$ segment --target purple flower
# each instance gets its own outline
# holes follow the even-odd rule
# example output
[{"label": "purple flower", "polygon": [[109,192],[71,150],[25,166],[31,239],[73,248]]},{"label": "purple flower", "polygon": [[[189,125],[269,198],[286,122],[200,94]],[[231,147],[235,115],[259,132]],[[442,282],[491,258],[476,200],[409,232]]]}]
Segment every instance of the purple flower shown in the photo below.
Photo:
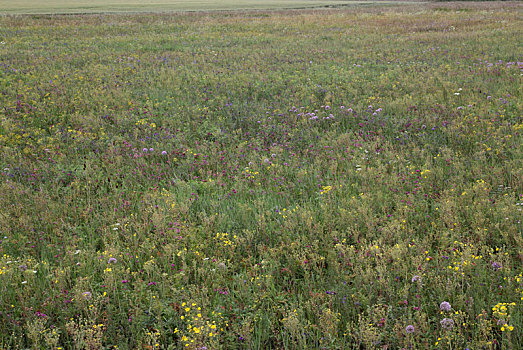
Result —
[{"label": "purple flower", "polygon": [[163,155],[167,155],[167,152],[166,151],[162,151],[161,155],[162,154]]},{"label": "purple flower", "polygon": [[447,329],[448,330],[452,329],[454,325],[454,321],[452,319],[448,318],[444,318],[444,319],[440,321],[440,323],[443,329]]},{"label": "purple flower", "polygon": [[408,325],[406,328],[406,332],[407,334],[414,333],[415,331],[415,327],[412,325]]},{"label": "purple flower", "polygon": [[498,269],[502,268],[502,265],[496,262],[493,262],[491,265],[494,270],[498,270]]},{"label": "purple flower", "polygon": [[444,311],[448,311],[447,312],[451,310],[451,304],[446,301],[445,301],[440,304],[440,310]]},{"label": "purple flower", "polygon": [[117,259],[112,257],[110,258],[109,258],[108,262],[109,264],[114,263],[118,262],[117,261]]},{"label": "purple flower", "polygon": [[416,275],[412,277],[411,282],[419,282],[421,279],[421,277],[417,275]]},{"label": "purple flower", "polygon": [[149,151],[152,152],[155,150],[152,148],[150,148]]},{"label": "purple flower", "polygon": [[85,292],[82,294],[84,298],[89,299],[93,296],[92,295],[91,293],[87,291],[88,292]]},{"label": "purple flower", "polygon": [[143,148],[142,152],[143,151],[145,153],[149,150],[147,148]]}]

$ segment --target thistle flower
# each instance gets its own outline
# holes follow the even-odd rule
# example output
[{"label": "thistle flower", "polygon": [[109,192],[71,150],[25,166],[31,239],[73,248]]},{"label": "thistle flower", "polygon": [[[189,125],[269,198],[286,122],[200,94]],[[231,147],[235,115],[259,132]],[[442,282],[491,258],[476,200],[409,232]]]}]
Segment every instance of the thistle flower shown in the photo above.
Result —
[{"label": "thistle flower", "polygon": [[444,319],[440,321],[441,327],[444,329],[449,330],[453,328],[454,324],[454,323],[453,319],[448,318],[444,318]]},{"label": "thistle flower", "polygon": [[412,325],[408,325],[406,328],[406,332],[407,334],[414,333],[415,331],[415,327]]},{"label": "thistle flower", "polygon": [[440,310],[444,311],[448,311],[447,312],[451,310],[451,304],[446,301],[445,301],[440,304]]}]

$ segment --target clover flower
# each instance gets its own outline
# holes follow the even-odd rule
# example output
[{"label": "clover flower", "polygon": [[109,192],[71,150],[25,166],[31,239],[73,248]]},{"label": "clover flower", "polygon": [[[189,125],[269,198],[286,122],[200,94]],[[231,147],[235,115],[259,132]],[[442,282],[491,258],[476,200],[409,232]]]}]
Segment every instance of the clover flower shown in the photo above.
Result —
[{"label": "clover flower", "polygon": [[446,301],[445,301],[440,304],[440,310],[444,311],[448,311],[447,312],[451,310],[451,304]]},{"label": "clover flower", "polygon": [[440,321],[440,324],[443,329],[449,330],[453,328],[454,327],[454,323],[453,319],[448,318],[444,318],[444,319]]}]

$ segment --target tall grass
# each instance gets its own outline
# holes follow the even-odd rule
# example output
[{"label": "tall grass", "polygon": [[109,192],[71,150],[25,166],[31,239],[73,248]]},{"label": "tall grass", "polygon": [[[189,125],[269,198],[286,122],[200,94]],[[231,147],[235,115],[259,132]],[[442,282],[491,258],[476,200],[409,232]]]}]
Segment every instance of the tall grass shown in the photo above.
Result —
[{"label": "tall grass", "polygon": [[522,214],[523,202],[521,60],[521,4],[421,4],[405,7],[310,11],[68,16],[0,17],[0,346],[6,349],[251,349],[287,348],[368,349],[376,348],[517,349],[522,347]]}]

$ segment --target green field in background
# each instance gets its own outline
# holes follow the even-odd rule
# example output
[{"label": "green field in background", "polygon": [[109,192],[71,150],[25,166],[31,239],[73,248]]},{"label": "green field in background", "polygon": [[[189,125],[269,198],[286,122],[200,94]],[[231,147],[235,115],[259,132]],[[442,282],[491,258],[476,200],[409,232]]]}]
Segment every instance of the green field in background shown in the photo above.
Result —
[{"label": "green field in background", "polygon": [[[5,0],[0,2],[0,13],[14,14],[23,13],[31,14],[44,13],[86,13],[109,12],[141,12],[189,11],[216,10],[256,9],[299,8],[330,7],[337,7],[375,3],[373,1],[358,1],[326,0],[322,1],[312,0],[229,0],[222,1],[212,0],[109,0],[77,0],[73,1],[61,0],[42,1],[34,0]],[[379,2],[382,3],[392,3],[393,1]]]}]

